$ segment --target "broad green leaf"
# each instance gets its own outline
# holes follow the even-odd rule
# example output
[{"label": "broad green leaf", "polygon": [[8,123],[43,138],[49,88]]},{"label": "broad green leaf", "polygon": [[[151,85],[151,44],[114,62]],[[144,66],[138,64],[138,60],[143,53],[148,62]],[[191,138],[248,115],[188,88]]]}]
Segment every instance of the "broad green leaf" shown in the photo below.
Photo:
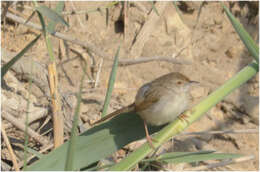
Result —
[{"label": "broad green leaf", "polygon": [[39,35],[32,41],[20,52],[12,59],[4,65],[1,69],[1,78],[3,79],[4,76],[9,69],[24,55],[37,41],[40,37],[42,35]]},{"label": "broad green leaf", "polygon": [[65,25],[69,27],[68,23],[64,20],[61,16],[51,9],[43,5],[41,5],[36,7],[35,7],[37,11],[38,11],[44,16],[45,16],[56,23],[60,22],[61,23],[64,25]]},{"label": "broad green leaf", "polygon": [[110,77],[108,87],[106,94],[105,100],[103,108],[103,111],[101,117],[104,117],[106,114],[107,109],[109,105],[112,93],[114,86],[115,79],[116,77],[116,73],[118,66],[118,59],[120,47],[120,45],[117,50],[116,54],[114,58],[114,61],[111,73],[110,72]]},{"label": "broad green leaf", "polygon": [[259,61],[259,47],[255,42],[244,28],[240,23],[232,14],[222,2],[222,5],[227,15],[236,31],[239,34],[240,38],[243,42],[252,56],[253,56],[258,64]]},{"label": "broad green leaf", "polygon": [[[114,118],[109,121],[92,128],[78,136],[76,146],[75,154],[75,158],[73,164],[73,170],[77,169],[84,168],[99,160],[107,157],[124,146],[136,140],[144,138],[145,136],[144,128],[142,119],[137,114],[133,113],[126,113],[118,116]],[[68,141],[61,146],[51,152],[27,168],[30,171],[39,171],[43,170],[46,171],[53,170],[51,171],[60,170],[64,170],[65,165],[68,146]],[[150,134],[154,133],[163,127],[149,127]]]}]

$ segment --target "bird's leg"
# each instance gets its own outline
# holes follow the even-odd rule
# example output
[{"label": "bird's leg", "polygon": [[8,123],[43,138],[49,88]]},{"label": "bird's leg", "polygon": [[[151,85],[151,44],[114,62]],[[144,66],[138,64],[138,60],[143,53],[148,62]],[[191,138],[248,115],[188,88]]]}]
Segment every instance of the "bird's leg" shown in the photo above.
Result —
[{"label": "bird's leg", "polygon": [[189,117],[185,114],[182,114],[177,117],[181,120],[185,120],[187,123],[187,119],[185,118]]},{"label": "bird's leg", "polygon": [[190,111],[186,111],[188,112],[182,114],[178,116],[179,119],[188,123],[190,122],[186,119],[189,117]]},{"label": "bird's leg", "polygon": [[155,148],[152,143],[152,139],[153,140],[149,134],[148,128],[146,123],[144,119],[144,125],[146,137],[148,144],[149,142],[150,147],[154,149],[155,151]]}]

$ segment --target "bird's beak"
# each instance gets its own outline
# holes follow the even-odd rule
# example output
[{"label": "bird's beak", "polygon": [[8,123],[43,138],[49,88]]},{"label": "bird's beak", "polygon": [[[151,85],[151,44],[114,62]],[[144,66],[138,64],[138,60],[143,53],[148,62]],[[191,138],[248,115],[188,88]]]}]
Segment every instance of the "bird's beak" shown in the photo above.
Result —
[{"label": "bird's beak", "polygon": [[190,84],[200,84],[200,82],[196,81],[190,81]]},{"label": "bird's beak", "polygon": [[198,86],[200,83],[201,82],[195,81],[190,81],[189,84],[191,86]]},{"label": "bird's beak", "polygon": [[198,81],[189,81],[189,82],[185,84],[185,91],[187,88],[187,90],[191,88],[192,86],[200,84]]}]

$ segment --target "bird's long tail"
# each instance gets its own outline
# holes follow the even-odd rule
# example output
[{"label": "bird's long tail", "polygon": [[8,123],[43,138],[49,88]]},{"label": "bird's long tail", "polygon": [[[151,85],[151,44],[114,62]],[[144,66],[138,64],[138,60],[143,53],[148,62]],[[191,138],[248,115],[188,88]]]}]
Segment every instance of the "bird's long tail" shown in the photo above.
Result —
[{"label": "bird's long tail", "polygon": [[91,124],[91,125],[95,125],[105,121],[105,120],[110,119],[114,117],[123,113],[127,113],[128,112],[133,111],[135,110],[135,106],[133,102],[132,104],[128,105],[128,106],[115,111],[109,114],[97,121]]}]

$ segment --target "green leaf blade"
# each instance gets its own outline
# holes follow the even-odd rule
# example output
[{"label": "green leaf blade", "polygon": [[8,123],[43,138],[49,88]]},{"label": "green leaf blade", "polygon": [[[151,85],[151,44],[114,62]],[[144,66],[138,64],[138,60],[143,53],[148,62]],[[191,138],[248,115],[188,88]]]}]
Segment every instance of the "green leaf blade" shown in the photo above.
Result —
[{"label": "green leaf blade", "polygon": [[167,153],[162,155],[156,160],[161,161],[165,163],[172,163],[176,164],[181,163],[190,163],[203,161],[212,160],[220,160],[224,159],[237,158],[243,156],[239,154],[225,153],[213,153],[212,151],[210,152],[179,152]]},{"label": "green leaf blade", "polygon": [[118,64],[118,55],[119,57],[120,45],[118,48],[115,56],[113,65],[112,70],[110,74],[109,84],[108,85],[108,89],[106,93],[105,102],[104,101],[103,111],[101,117],[104,117],[106,115],[107,109],[109,105],[112,93],[114,87],[114,83],[115,81],[116,75]]},{"label": "green leaf blade", "polygon": [[[87,167],[93,163],[109,156],[126,145],[133,141],[144,138],[145,134],[143,126],[143,122],[139,115],[135,113],[126,113],[118,116],[105,123],[99,125],[90,129],[79,136],[77,136],[77,140],[75,154],[75,159],[73,163],[73,168],[74,170]],[[57,171],[55,170],[63,171],[65,165],[68,148],[68,141],[62,145],[48,154],[30,166],[28,166],[28,171],[50,171],[48,170]],[[149,127],[150,135],[163,127]]]},{"label": "green leaf blade", "polygon": [[247,48],[251,55],[253,56],[257,63],[259,63],[259,47],[251,37],[240,23],[232,14],[227,8],[224,4],[222,4],[223,8],[224,8],[225,12],[230,20],[237,33],[239,34],[240,38],[243,42],[244,44]]},{"label": "green leaf blade", "polygon": [[44,16],[45,16],[51,20],[55,23],[60,23],[68,27],[69,27],[68,23],[56,12],[53,10],[43,5],[41,5],[36,7],[35,7],[37,11],[38,11]]},{"label": "green leaf blade", "polygon": [[73,125],[71,131],[71,137],[69,141],[68,152],[67,156],[66,157],[66,163],[65,170],[68,171],[72,171],[73,169],[73,163],[75,159],[75,153],[77,141],[78,139],[76,131],[77,131],[78,120],[79,118],[80,108],[82,97],[82,93],[84,80],[86,76],[87,63],[86,65],[85,63],[84,68],[84,72],[80,82],[80,86],[78,95],[77,96],[77,101],[76,108],[74,114]]},{"label": "green leaf blade", "polygon": [[2,80],[4,76],[7,72],[21,57],[36,43],[39,38],[40,38],[41,34],[39,35],[32,41],[21,51],[13,58],[2,67],[1,70],[2,74],[1,72],[1,76]]},{"label": "green leaf blade", "polygon": [[[52,34],[55,32],[55,27],[57,24],[58,23],[52,20],[50,20],[47,27],[48,32]],[[64,1],[59,1],[56,6],[55,11],[58,15],[61,15],[62,10],[63,12],[64,6]]]}]

